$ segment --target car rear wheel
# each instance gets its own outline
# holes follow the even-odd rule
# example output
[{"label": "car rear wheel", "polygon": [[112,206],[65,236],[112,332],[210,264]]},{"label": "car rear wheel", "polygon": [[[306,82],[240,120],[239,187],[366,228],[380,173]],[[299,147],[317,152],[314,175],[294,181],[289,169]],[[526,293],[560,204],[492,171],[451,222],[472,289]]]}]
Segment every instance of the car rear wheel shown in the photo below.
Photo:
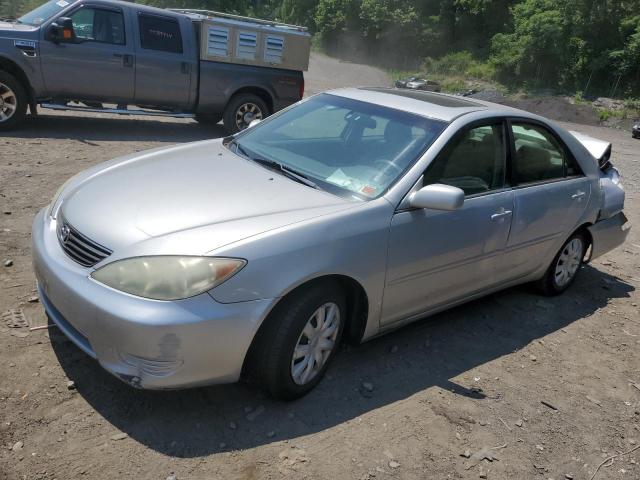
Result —
[{"label": "car rear wheel", "polygon": [[20,124],[25,119],[28,103],[28,98],[24,89],[17,79],[8,73],[0,71],[0,131],[10,130]]},{"label": "car rear wheel", "polygon": [[345,319],[345,294],[337,287],[329,283],[321,283],[300,292],[277,308],[263,336],[259,356],[255,358],[259,364],[258,373],[263,387],[275,398],[289,400],[301,397],[310,391],[321,381],[331,360],[337,351],[344,327]]},{"label": "car rear wheel", "polygon": [[265,118],[269,115],[269,111],[268,107],[264,101],[255,94],[239,94],[232,97],[224,111],[223,118],[225,128],[228,133],[232,134],[247,128],[253,120],[261,120]]},{"label": "car rear wheel", "polygon": [[567,240],[558,253],[542,279],[538,283],[539,288],[545,295],[557,295],[565,291],[574,281],[583,262],[587,247],[587,243],[584,236],[580,233],[576,233]]}]

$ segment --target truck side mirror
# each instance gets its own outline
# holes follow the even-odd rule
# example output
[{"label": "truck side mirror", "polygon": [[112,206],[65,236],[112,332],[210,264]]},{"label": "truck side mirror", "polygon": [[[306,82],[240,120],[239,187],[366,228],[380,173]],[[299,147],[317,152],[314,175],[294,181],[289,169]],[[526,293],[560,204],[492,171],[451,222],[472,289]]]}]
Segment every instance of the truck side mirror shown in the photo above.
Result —
[{"label": "truck side mirror", "polygon": [[75,42],[76,40],[72,19],[67,17],[60,17],[50,25],[47,31],[47,40],[53,41],[55,43],[59,43],[63,42],[70,43]]}]

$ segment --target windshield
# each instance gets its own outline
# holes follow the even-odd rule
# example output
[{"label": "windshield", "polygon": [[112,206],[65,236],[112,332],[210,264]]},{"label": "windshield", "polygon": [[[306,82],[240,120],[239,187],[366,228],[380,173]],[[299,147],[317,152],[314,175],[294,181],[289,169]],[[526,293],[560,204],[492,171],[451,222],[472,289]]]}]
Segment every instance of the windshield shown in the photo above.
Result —
[{"label": "windshield", "polygon": [[277,162],[302,174],[322,188],[337,194],[366,200],[380,196],[398,179],[431,144],[446,127],[445,123],[373,104],[323,93],[306,101],[256,127],[247,130],[237,137],[237,142],[244,151],[252,152],[263,159]]},{"label": "windshield", "polygon": [[20,17],[17,22],[29,25],[38,26],[58,13],[68,6],[71,2],[64,0],[51,0],[21,17]]}]

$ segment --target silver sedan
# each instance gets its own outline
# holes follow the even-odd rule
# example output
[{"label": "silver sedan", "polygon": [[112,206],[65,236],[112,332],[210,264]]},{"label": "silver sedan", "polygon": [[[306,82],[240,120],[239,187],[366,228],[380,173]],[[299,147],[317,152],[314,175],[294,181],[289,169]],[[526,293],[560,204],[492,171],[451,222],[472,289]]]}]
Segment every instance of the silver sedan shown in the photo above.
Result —
[{"label": "silver sedan", "polygon": [[72,341],[114,375],[137,388],[168,389],[237,381],[245,372],[254,375],[274,397],[289,399],[304,395],[320,381],[342,340],[364,341],[441,310],[516,284],[534,282],[543,294],[558,295],[572,284],[582,264],[624,242],[629,226],[623,213],[624,195],[618,172],[610,165],[611,145],[561,128],[539,116],[489,103],[426,92],[364,88],[339,90],[311,97],[232,137],[148,151],[101,164],[70,179],[33,224],[33,255],[40,297],[48,315]]}]

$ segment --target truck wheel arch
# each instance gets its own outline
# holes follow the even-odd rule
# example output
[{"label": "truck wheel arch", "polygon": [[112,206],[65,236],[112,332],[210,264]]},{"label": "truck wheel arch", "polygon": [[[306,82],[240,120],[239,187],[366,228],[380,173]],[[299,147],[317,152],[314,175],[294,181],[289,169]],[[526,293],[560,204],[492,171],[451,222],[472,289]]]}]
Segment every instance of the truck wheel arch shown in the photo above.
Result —
[{"label": "truck wheel arch", "polygon": [[0,69],[12,75],[22,83],[26,92],[27,92],[29,103],[32,109],[35,105],[35,96],[34,91],[28,78],[24,71],[21,67],[11,60],[5,57],[0,56]]},{"label": "truck wheel arch", "polygon": [[248,93],[256,95],[265,101],[269,109],[269,114],[274,113],[274,99],[272,94],[266,89],[262,87],[254,86],[245,86],[236,90],[229,96],[229,100],[234,96],[239,94]]}]

